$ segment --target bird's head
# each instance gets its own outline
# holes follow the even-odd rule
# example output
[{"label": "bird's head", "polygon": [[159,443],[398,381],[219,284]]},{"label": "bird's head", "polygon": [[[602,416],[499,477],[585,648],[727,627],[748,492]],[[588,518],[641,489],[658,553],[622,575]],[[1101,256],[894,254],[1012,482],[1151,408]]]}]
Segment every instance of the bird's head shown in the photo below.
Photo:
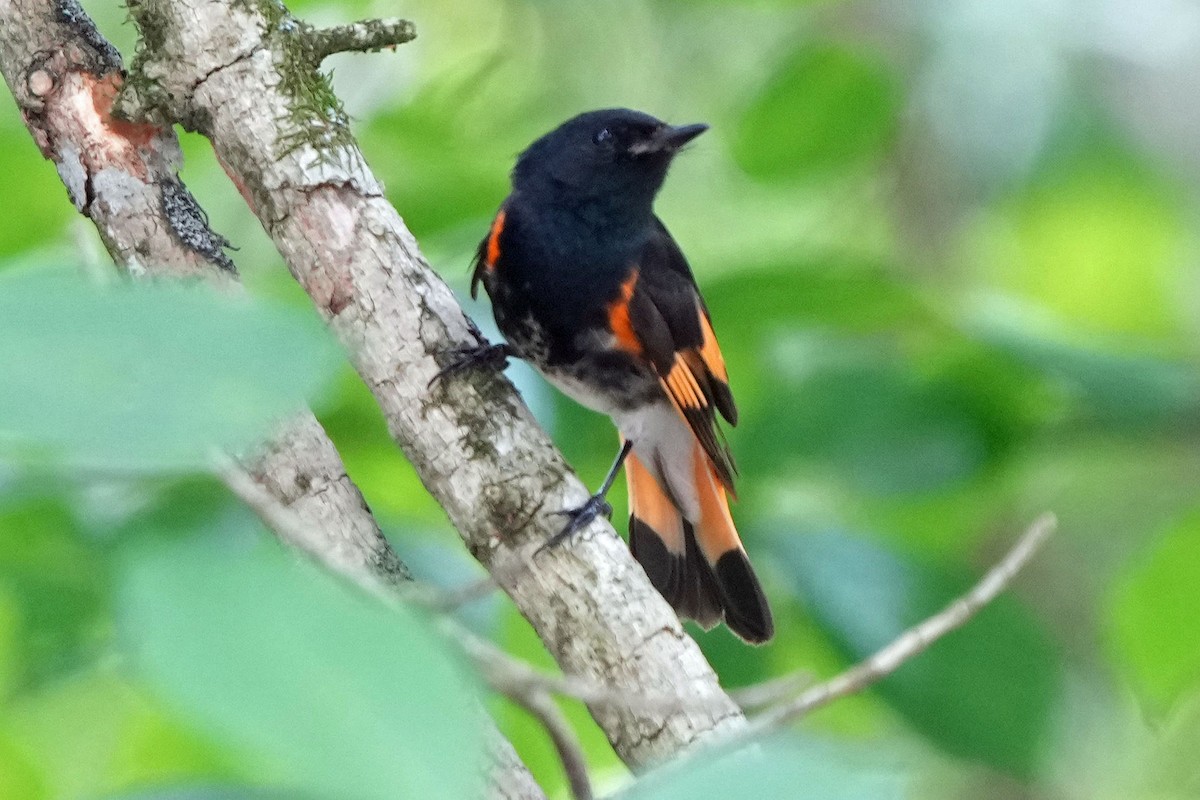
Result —
[{"label": "bird's head", "polygon": [[647,114],[627,109],[604,109],[576,116],[534,142],[520,155],[513,173],[513,185],[518,190],[530,189],[551,193],[560,199],[607,200],[629,203],[645,202],[648,208],[663,182],[672,159],[682,147],[709,128],[704,124],[673,126]]}]

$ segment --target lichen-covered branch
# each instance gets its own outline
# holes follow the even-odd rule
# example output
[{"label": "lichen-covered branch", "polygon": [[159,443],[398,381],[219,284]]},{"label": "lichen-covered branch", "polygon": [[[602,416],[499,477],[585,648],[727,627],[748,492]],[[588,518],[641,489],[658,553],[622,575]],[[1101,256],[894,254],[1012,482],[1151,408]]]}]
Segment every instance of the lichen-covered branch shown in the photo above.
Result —
[{"label": "lichen-covered branch", "polygon": [[698,649],[608,523],[597,520],[566,545],[532,557],[533,551],[562,525],[553,512],[580,505],[589,495],[504,378],[485,373],[456,377],[430,391],[428,381],[439,370],[438,354],[476,340],[477,333],[443,282],[429,268],[416,243],[369,170],[324,82],[304,57],[295,22],[272,0],[135,0],[129,9],[144,33],[142,49],[119,107],[136,120],[175,119],[209,137],[220,159],[303,286],[343,343],[381,408],[391,432],[469,546],[529,620],[565,672],[604,685],[683,699],[677,710],[597,705],[591,711],[621,757],[635,769],[660,761],[709,734],[731,731],[746,723]]},{"label": "lichen-covered branch", "polygon": [[[201,209],[177,175],[182,156],[171,126],[123,121],[111,115],[112,104],[125,79],[119,54],[99,33],[76,0],[0,0],[0,70],[42,155],[54,163],[77,209],[92,220],[117,266],[133,276],[152,275],[196,276],[229,284],[237,273],[224,249],[228,242],[210,228]],[[364,574],[387,585],[405,582],[409,572],[387,542],[320,423],[309,412],[290,421],[276,437],[242,462],[259,486],[320,535],[304,542],[292,542],[337,571]],[[492,761],[488,794],[496,800],[544,800],[544,795],[507,740],[494,730],[488,738]]]},{"label": "lichen-covered branch", "polygon": [[137,276],[148,269],[187,276],[209,274],[215,269],[233,274],[233,265],[223,251],[224,240],[211,232],[176,173],[182,157],[176,137],[169,128],[114,119],[109,112],[123,81],[121,58],[74,1],[5,0],[0,29],[0,68],[42,155],[54,163],[76,209],[93,221],[107,249],[121,268]]},{"label": "lichen-covered branch", "polygon": [[386,20],[376,19],[328,28],[314,28],[302,24],[298,34],[301,43],[305,48],[313,68],[317,67],[327,57],[338,52],[372,52],[406,43],[416,38],[416,30],[410,21],[398,19]]},{"label": "lichen-covered branch", "polygon": [[365,573],[387,584],[397,584],[410,580],[409,570],[386,540],[357,487],[348,477],[337,450],[315,417],[308,413],[284,424],[278,434],[241,461],[255,481],[285,506],[297,513],[320,536],[301,541],[284,539],[285,543],[308,554],[336,571]]},{"label": "lichen-covered branch", "polygon": [[[0,29],[0,69],[43,156],[54,163],[77,209],[93,221],[118,268],[134,276],[174,275],[232,283],[237,273],[224,249],[228,242],[210,228],[202,210],[176,174],[183,158],[172,127],[122,121],[111,116],[111,108],[124,79],[120,57],[74,0],[4,0],[7,4]],[[310,550],[318,559],[335,561],[340,567],[367,569],[388,580],[404,580],[408,571],[385,540],[359,492],[347,475],[340,457],[314,416],[304,413],[288,423],[278,436],[244,461],[268,490],[328,534],[326,541]]]}]

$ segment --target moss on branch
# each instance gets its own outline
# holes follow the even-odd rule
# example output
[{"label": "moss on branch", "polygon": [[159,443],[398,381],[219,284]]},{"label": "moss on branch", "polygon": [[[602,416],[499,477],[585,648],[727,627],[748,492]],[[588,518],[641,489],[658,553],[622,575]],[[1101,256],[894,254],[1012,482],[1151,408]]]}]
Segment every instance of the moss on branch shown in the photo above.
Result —
[{"label": "moss on branch", "polygon": [[350,25],[319,29],[303,26],[299,36],[314,67],[330,55],[341,52],[374,52],[409,42],[417,36],[411,21],[398,19],[374,19],[356,22]]},{"label": "moss on branch", "polygon": [[[337,152],[353,144],[348,117],[340,100],[334,93],[329,74],[320,70],[320,63],[332,53],[353,51],[372,52],[411,41],[416,35],[412,22],[403,19],[367,20],[330,28],[315,28],[294,17],[281,0],[233,0],[234,4],[261,19],[263,44],[274,54],[280,82],[278,88],[289,99],[286,130],[278,142],[281,157],[308,146],[320,161],[335,159]],[[177,121],[192,129],[203,129],[202,120],[193,118],[152,75],[156,72],[146,66],[165,56],[166,41],[163,3],[171,0],[127,0],[130,15],[142,34],[117,110],[125,118],[163,123]]]}]

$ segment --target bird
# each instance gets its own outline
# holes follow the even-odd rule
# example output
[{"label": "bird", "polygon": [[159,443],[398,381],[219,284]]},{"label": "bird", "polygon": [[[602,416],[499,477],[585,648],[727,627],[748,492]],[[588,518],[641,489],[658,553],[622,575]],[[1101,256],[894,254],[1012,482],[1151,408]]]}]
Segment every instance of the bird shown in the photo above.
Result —
[{"label": "bird", "polygon": [[677,154],[710,126],[702,123],[672,126],[648,114],[620,107],[581,113],[534,141],[518,157],[511,174],[511,192],[500,205],[472,261],[471,296],[483,285],[505,343],[460,347],[434,380],[483,364],[503,368],[510,356],[526,360],[567,397],[612,419],[621,437],[621,448],[599,491],[581,507],[562,511],[570,520],[546,545],[559,543],[600,515],[612,516],[606,496],[623,465],[630,497],[629,544],[653,585],[681,617],[709,629],[723,620],[732,632],[750,644],[770,641],[775,629],[770,608],[732,520],[728,498],[734,494],[735,463],[716,415],[736,426],[737,410],[710,315],[683,252],[654,211],[654,201]]}]

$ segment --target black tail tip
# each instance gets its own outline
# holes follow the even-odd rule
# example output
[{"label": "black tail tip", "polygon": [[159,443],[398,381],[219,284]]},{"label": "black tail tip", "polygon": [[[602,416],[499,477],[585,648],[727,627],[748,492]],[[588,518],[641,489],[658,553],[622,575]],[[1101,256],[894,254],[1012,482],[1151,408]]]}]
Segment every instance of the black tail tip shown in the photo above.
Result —
[{"label": "black tail tip", "polygon": [[690,525],[685,524],[686,551],[680,555],[667,548],[661,536],[642,520],[630,516],[630,547],[652,583],[682,619],[692,619],[707,631],[723,619],[732,632],[747,643],[758,645],[768,642],[774,635],[774,623],[768,604],[746,554],[739,548],[726,551],[713,566],[703,556]]},{"label": "black tail tip", "polygon": [[661,536],[643,521],[631,516],[630,525],[630,545],[635,559],[639,561],[654,586],[682,619],[692,619],[708,631],[723,619],[721,594],[714,575],[700,553],[692,535],[687,533],[687,548],[684,554],[673,554],[666,546]]},{"label": "black tail tip", "polygon": [[733,633],[750,644],[764,644],[774,636],[774,624],[772,615],[764,594],[746,555],[741,549],[733,549],[722,555],[715,565],[715,574],[720,588],[726,623]]}]

